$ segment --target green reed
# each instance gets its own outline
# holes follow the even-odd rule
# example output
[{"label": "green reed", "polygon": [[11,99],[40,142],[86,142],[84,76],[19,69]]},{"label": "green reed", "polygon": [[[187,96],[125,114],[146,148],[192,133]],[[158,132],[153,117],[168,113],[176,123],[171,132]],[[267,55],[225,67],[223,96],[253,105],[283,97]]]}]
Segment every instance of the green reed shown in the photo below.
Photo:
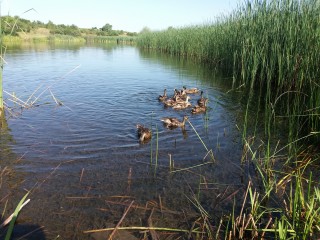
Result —
[{"label": "green reed", "polygon": [[13,214],[12,215],[12,219],[11,217],[10,222],[5,238],[5,240],[10,240],[13,231],[14,225],[18,216],[20,212],[22,207],[29,202],[29,200],[25,201],[25,200],[29,194],[29,192],[27,192],[20,201],[17,206]]},{"label": "green reed", "polygon": [[[266,136],[270,137],[276,130],[275,123],[281,120],[288,129],[288,141],[292,142],[301,135],[309,133],[319,128],[320,103],[320,86],[318,82],[320,71],[319,65],[320,61],[320,24],[319,19],[320,5],[318,0],[279,0],[263,1],[254,0],[241,6],[228,16],[222,17],[216,22],[175,29],[171,28],[165,31],[147,32],[140,35],[137,40],[138,46],[150,49],[155,49],[170,54],[182,56],[196,60],[213,64],[218,66],[234,75],[233,87],[243,89],[243,99],[247,102],[246,116],[244,126],[244,135],[248,134],[247,128],[249,119],[256,119],[254,126],[260,125],[259,119],[264,116],[263,124]],[[291,150],[293,155],[296,147],[292,146]],[[254,110],[251,109],[254,103]],[[318,135],[315,141],[319,140]]]},{"label": "green reed", "polygon": [[86,42],[89,43],[110,43],[127,44],[134,44],[135,42],[136,37],[128,36],[86,36],[85,39]]},{"label": "green reed", "polygon": [[154,172],[154,176],[156,176],[156,174],[158,166],[158,162],[159,148],[159,134],[158,127],[156,124],[156,146],[155,161]]}]

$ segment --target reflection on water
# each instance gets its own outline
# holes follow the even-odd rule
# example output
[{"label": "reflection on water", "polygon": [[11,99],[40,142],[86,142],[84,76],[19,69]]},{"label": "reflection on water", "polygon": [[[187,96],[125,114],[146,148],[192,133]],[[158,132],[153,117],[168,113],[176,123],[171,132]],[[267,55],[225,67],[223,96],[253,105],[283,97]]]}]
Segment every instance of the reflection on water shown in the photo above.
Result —
[{"label": "reflection on water", "polygon": [[[135,47],[106,45],[102,46],[58,46],[42,47],[40,52],[30,48],[8,50],[6,59],[8,63],[4,71],[4,89],[23,100],[36,99],[38,107],[23,110],[19,117],[8,117],[9,134],[15,141],[8,141],[1,152],[11,149],[12,156],[1,157],[1,165],[12,165],[14,175],[23,176],[23,180],[16,182],[15,188],[7,186],[2,194],[10,193],[10,211],[24,194],[24,189],[32,190],[30,195],[31,201],[23,210],[19,218],[21,222],[44,226],[46,237],[51,239],[59,235],[66,239],[76,238],[85,239],[89,236],[82,231],[113,225],[119,221],[126,207],[133,201],[134,210],[127,215],[122,225],[131,226],[145,226],[151,210],[155,209],[153,216],[154,225],[165,227],[186,226],[187,219],[193,219],[199,214],[188,199],[192,194],[196,194],[205,208],[216,212],[218,216],[227,206],[232,207],[232,199],[220,201],[241,187],[240,150],[239,136],[235,126],[235,116],[239,110],[238,103],[234,103],[225,93],[229,87],[227,79],[219,76],[213,71],[184,60],[140,51]],[[175,88],[179,89],[183,86],[201,88],[209,101],[207,114],[191,115],[190,108],[178,111],[163,106],[157,99],[166,87],[170,96]],[[177,128],[172,130],[162,126],[161,117],[176,117],[180,119],[186,114],[196,131],[188,123],[184,132]],[[137,137],[136,124],[142,124],[151,128],[153,133],[153,139],[148,144],[140,144]],[[191,103],[195,104],[200,95],[192,95]],[[216,162],[211,161],[208,152],[211,148]],[[56,106],[53,96],[64,104]],[[14,104],[10,104],[15,112],[18,108]],[[5,96],[8,103],[10,96]]]}]

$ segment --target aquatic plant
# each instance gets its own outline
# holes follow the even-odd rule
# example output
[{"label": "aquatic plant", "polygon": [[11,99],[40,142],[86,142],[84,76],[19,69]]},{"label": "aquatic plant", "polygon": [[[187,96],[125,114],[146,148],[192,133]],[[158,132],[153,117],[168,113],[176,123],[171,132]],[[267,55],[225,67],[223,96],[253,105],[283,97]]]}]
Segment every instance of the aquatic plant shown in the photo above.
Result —
[{"label": "aquatic plant", "polygon": [[136,37],[132,36],[85,36],[84,38],[87,43],[109,43],[126,44],[133,44],[135,43]]}]

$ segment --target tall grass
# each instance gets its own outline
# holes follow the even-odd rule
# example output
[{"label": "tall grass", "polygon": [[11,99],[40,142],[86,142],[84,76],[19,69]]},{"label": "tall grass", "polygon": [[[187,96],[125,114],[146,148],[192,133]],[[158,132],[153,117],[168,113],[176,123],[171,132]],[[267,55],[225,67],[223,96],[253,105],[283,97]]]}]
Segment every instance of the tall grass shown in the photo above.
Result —
[{"label": "tall grass", "polygon": [[[316,131],[320,124],[320,86],[319,82],[320,68],[320,23],[319,19],[320,5],[318,0],[306,0],[302,1],[294,0],[255,0],[239,6],[231,15],[223,17],[213,23],[159,31],[142,33],[137,40],[137,45],[143,48],[156,49],[171,54],[182,56],[209,63],[219,66],[234,76],[233,87],[242,89],[247,108],[244,127],[246,130],[249,119],[256,119],[256,126],[261,125],[260,114],[264,116],[263,123],[266,136],[270,137],[277,130],[274,123],[281,120],[287,128],[288,136],[288,142],[293,142],[300,137]],[[252,102],[255,106],[252,112]],[[319,141],[319,137],[313,140]],[[289,149],[294,151],[294,147]]]},{"label": "tall grass", "polygon": [[86,36],[84,37],[87,43],[110,43],[127,44],[134,44],[136,37],[124,36]]}]

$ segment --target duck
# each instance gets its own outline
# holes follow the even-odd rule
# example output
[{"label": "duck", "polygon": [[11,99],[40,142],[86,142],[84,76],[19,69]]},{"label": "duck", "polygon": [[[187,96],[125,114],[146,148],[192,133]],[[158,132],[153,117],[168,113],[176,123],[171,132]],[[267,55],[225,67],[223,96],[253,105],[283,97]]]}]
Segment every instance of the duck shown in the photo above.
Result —
[{"label": "duck", "polygon": [[177,97],[170,98],[165,101],[164,100],[164,104],[167,108],[168,106],[173,107],[177,105],[186,105],[191,106],[191,103],[189,102],[190,96],[187,96],[185,100],[181,99],[180,98],[176,96]]},{"label": "duck", "polygon": [[197,88],[193,88],[187,89],[184,85],[183,87],[183,91],[187,94],[194,94],[199,92],[199,89]]},{"label": "duck", "polygon": [[182,127],[182,129],[185,125],[186,120],[188,120],[188,116],[184,116],[182,121],[180,121],[176,118],[170,117],[165,117],[160,120],[165,124],[167,128]]},{"label": "duck", "polygon": [[185,94],[177,94],[175,97],[176,100],[179,101],[184,101],[188,98],[190,101],[191,97],[189,95]]},{"label": "duck", "polygon": [[190,96],[186,96],[185,98],[176,97],[176,99],[175,103],[178,104],[186,104],[191,103],[188,101],[192,98]]},{"label": "duck", "polygon": [[170,98],[164,101],[164,103],[165,107],[172,106],[175,104],[176,104],[176,98],[172,97],[174,98]]},{"label": "duck", "polygon": [[208,102],[208,98],[204,98],[203,95],[203,91],[201,91],[201,95],[200,99],[197,100],[198,105],[201,106],[206,106],[207,102]]},{"label": "duck", "polygon": [[195,114],[200,113],[202,113],[206,112],[207,108],[204,104],[204,106],[197,105],[193,107],[191,111],[191,113]]},{"label": "duck", "polygon": [[172,108],[176,110],[179,110],[187,108],[192,106],[193,105],[189,102],[181,102],[183,103],[178,103],[173,105]]},{"label": "duck", "polygon": [[139,124],[137,124],[136,127],[138,129],[138,133],[139,141],[142,142],[140,143],[145,142],[151,139],[152,135],[152,133],[150,129],[143,126]]},{"label": "duck", "polygon": [[176,90],[179,97],[186,97],[187,93],[185,90],[187,89],[183,88],[179,91],[180,90]]},{"label": "duck", "polygon": [[168,90],[164,89],[164,94],[163,95],[159,95],[158,100],[162,102],[166,100],[167,98],[167,96],[166,91]]}]

